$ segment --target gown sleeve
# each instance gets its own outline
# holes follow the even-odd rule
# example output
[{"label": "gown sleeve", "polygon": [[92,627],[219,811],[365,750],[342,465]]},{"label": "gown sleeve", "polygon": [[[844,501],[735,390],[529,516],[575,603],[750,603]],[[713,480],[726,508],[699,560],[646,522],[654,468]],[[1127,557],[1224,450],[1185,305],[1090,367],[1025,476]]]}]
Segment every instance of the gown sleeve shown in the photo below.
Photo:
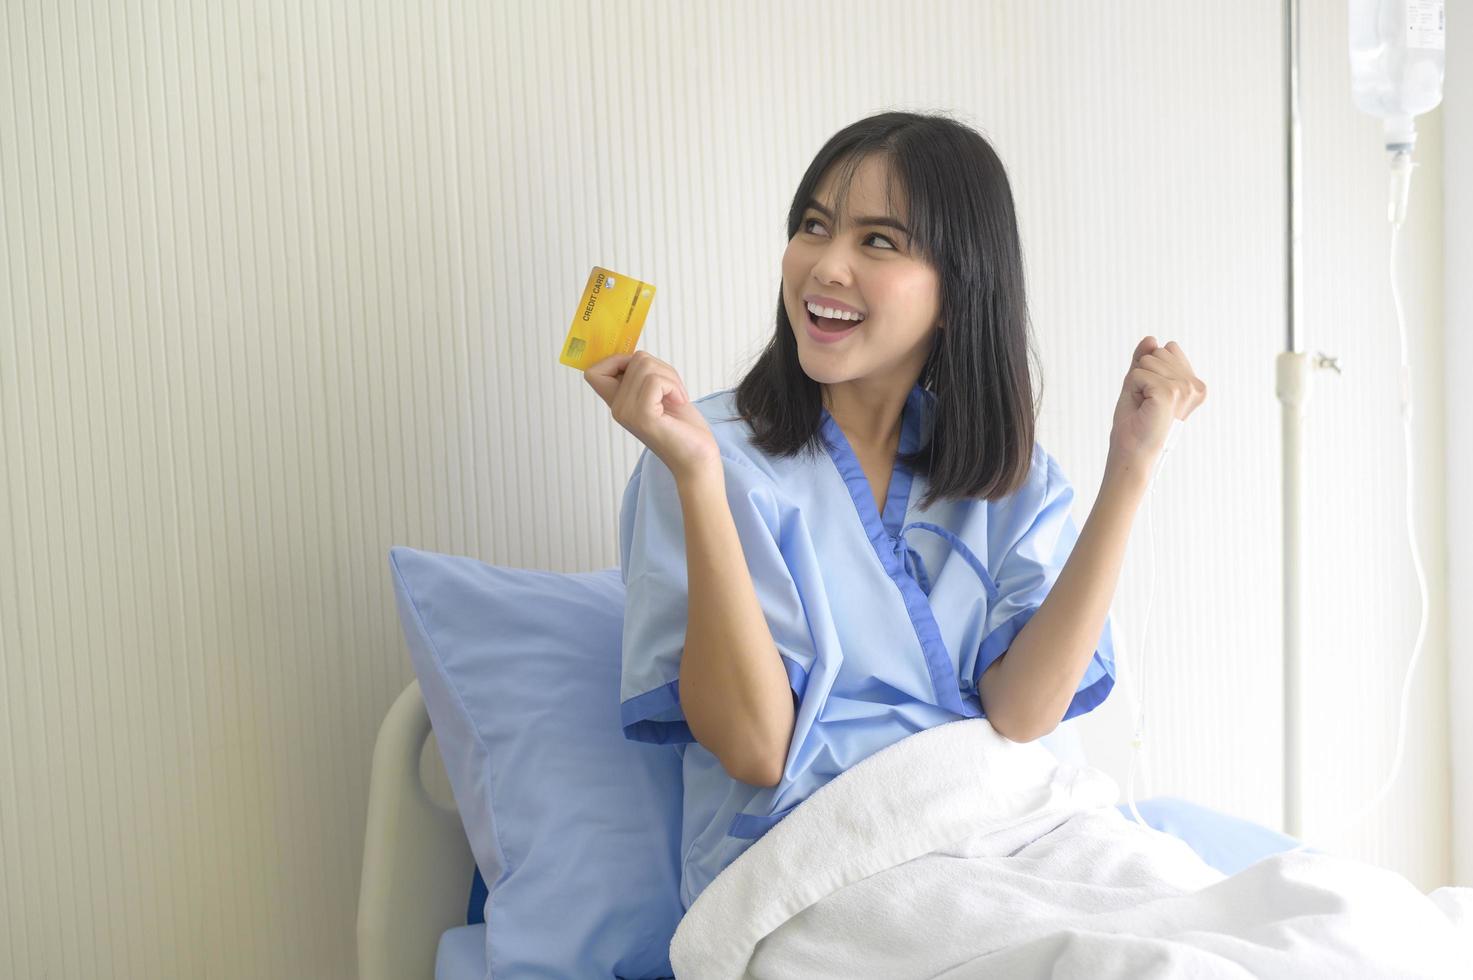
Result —
[{"label": "gown sleeve", "polygon": [[[680,703],[679,665],[685,643],[688,609],[688,584],[683,512],[673,474],[658,456],[645,449],[625,490],[620,513],[621,572],[626,591],[621,653],[620,715],[623,732],[627,739],[663,744],[695,741]],[[815,657],[812,635],[792,570],[780,546],[784,510],[779,493],[769,479],[749,463],[722,456],[727,498],[753,584],[794,695],[801,701]]]},{"label": "gown sleeve", "polygon": [[[1039,609],[1072,552],[1079,533],[1071,512],[1074,490],[1055,459],[1040,448],[1041,463],[1036,463],[1026,485],[1006,500],[998,502],[989,526],[989,550],[1004,555],[995,567],[994,580],[999,593],[988,608],[986,632],[979,651],[973,683],[975,690],[984,671],[1009,648],[1016,636]],[[1088,712],[1106,699],[1115,684],[1116,670],[1112,621],[1108,613],[1097,647],[1083,673],[1063,720]]]}]

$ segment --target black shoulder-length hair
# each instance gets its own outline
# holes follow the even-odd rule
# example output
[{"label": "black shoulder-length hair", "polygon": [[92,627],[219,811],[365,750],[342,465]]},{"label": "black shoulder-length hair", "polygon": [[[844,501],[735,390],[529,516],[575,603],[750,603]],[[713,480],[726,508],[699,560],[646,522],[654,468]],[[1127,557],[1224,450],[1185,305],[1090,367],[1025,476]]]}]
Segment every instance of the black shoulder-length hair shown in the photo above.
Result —
[{"label": "black shoulder-length hair", "polygon": [[[1004,166],[983,135],[946,115],[890,111],[859,120],[834,134],[813,159],[795,192],[787,219],[787,238],[792,239],[823,175],[836,164],[835,188],[841,202],[858,163],[874,154],[889,162],[890,181],[904,189],[915,249],[939,272],[942,325],[917,383],[937,396],[929,441],[900,460],[929,481],[923,508],[942,498],[999,499],[1024,485],[1030,468],[1038,406],[1029,372],[1031,349],[1022,253],[1012,194]],[[736,411],[753,428],[755,445],[773,456],[791,456],[803,451],[821,453],[821,388],[801,367],[793,331],[780,290],[774,334],[736,389]]]}]

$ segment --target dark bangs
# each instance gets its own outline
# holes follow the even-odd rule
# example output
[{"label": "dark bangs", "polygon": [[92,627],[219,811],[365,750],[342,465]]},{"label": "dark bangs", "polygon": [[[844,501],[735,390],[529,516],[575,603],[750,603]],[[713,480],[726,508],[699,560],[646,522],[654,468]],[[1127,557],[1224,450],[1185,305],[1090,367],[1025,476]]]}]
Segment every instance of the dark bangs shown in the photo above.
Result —
[{"label": "dark bangs", "polygon": [[[929,481],[923,508],[940,499],[1001,498],[1023,486],[1030,469],[1038,407],[1029,373],[1031,350],[1022,256],[1013,199],[1003,164],[984,137],[971,128],[943,115],[886,112],[858,121],[833,135],[813,160],[794,194],[786,226],[789,240],[798,232],[801,218],[823,175],[834,165],[837,214],[857,165],[873,154],[889,161],[890,179],[905,191],[914,246],[939,273],[941,329],[917,382],[936,395],[935,421],[929,442],[900,460]],[[819,431],[822,404],[821,387],[804,373],[780,288],[774,334],[736,389],[736,410],[754,429],[754,444],[775,457],[824,452]]]}]

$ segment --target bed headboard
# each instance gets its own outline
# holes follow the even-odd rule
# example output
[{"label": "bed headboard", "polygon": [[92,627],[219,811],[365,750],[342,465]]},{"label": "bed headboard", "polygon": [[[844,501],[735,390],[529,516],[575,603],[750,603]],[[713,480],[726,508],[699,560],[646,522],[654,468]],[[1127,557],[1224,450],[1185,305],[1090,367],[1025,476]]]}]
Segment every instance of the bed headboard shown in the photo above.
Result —
[{"label": "bed headboard", "polygon": [[362,980],[432,980],[439,939],[446,929],[465,924],[473,859],[458,812],[447,792],[437,801],[426,778],[448,787],[437,746],[430,742],[431,724],[416,680],[397,697],[379,730],[373,755],[357,923],[358,977]]}]

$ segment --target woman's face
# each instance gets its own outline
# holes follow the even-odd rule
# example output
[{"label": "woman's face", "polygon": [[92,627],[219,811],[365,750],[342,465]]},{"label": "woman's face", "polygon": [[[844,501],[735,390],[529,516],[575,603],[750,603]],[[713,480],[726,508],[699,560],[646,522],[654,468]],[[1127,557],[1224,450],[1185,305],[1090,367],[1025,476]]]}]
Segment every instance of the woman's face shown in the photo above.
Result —
[{"label": "woman's face", "polygon": [[[905,229],[904,203],[897,192],[894,204],[901,213],[886,212],[887,163],[874,154],[859,164],[850,183],[843,213],[834,214],[833,169],[823,176],[784,254],[782,266],[784,304],[796,337],[800,363],[806,374],[819,383],[830,384],[860,379],[917,378],[930,351],[940,309],[940,277],[916,252]],[[822,318],[809,313],[809,302],[864,314],[858,322]],[[893,220],[901,229],[875,221]]]}]

